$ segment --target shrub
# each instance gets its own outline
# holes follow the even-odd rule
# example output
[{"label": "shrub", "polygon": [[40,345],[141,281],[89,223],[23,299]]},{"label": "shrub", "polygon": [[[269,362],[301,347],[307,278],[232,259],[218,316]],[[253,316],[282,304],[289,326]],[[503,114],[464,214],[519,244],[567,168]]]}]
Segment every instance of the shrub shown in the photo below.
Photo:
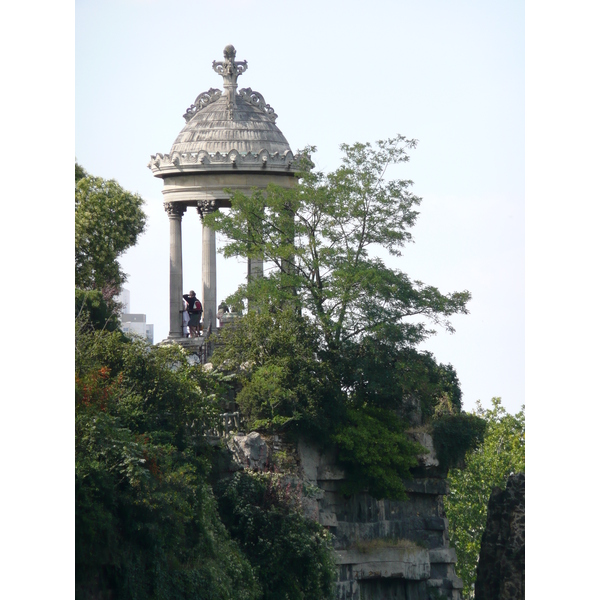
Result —
[{"label": "shrub", "polygon": [[365,491],[376,498],[407,499],[402,479],[411,478],[410,467],[416,466],[418,455],[424,452],[423,447],[407,439],[404,425],[391,411],[365,406],[360,408],[348,408],[346,417],[332,438],[339,448],[339,460],[346,470],[347,478],[344,482],[342,492],[349,494]]},{"label": "shrub", "polygon": [[217,489],[220,514],[233,539],[237,541],[248,559],[261,586],[264,600],[327,600],[333,598],[333,588],[336,576],[330,535],[321,525],[303,516],[301,509],[301,489],[274,473],[260,474],[238,472],[228,481],[221,482]]},{"label": "shrub", "polygon": [[454,414],[447,413],[432,421],[433,437],[435,450],[442,469],[446,469],[458,466],[463,462],[466,453],[474,449],[482,443],[486,425],[485,421],[476,415],[465,413]]},{"label": "shrub", "polygon": [[180,348],[150,348],[147,343],[127,341],[118,333],[78,331],[76,361],[76,478],[76,596],[81,599],[96,598],[105,592],[119,598],[135,600],[184,599],[196,600],[233,599],[255,600],[260,590],[249,563],[229,536],[219,517],[208,477],[210,449],[202,437],[203,429],[210,425],[215,403],[210,394],[211,383],[201,371],[189,366]]},{"label": "shrub", "polygon": [[235,373],[238,390],[236,399],[250,429],[258,429],[271,432],[285,430],[288,435],[300,435],[320,440],[328,434],[339,413],[341,395],[332,383],[333,379],[329,363],[317,359],[318,346],[314,330],[306,320],[291,310],[274,309],[265,313],[251,312],[243,317],[233,326],[225,328],[221,335],[221,344],[216,350],[212,359],[215,366],[226,371],[233,365],[237,367]]}]

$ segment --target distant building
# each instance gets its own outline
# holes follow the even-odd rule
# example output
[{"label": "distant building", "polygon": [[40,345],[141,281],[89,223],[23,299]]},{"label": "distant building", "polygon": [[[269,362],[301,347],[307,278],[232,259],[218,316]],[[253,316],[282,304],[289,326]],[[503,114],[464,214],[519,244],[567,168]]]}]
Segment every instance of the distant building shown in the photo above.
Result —
[{"label": "distant building", "polygon": [[130,314],[130,291],[126,289],[122,289],[121,292],[117,298],[117,300],[122,306],[122,314]]},{"label": "distant building", "polygon": [[120,315],[121,329],[124,333],[138,335],[147,339],[151,345],[154,343],[154,325],[146,323],[146,314],[130,313],[130,294],[129,290],[123,289],[117,300],[123,305],[122,311]]}]

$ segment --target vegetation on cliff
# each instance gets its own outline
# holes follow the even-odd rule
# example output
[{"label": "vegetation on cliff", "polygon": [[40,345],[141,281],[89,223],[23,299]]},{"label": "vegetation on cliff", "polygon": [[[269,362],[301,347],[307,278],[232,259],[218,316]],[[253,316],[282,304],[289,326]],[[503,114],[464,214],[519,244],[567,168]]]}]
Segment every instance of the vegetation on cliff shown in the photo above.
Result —
[{"label": "vegetation on cliff", "polygon": [[76,341],[76,590],[78,598],[90,598],[108,592],[119,598],[144,599],[199,598],[260,598],[259,588],[250,565],[221,522],[208,478],[210,470],[209,449],[203,437],[203,429],[210,426],[218,410],[213,382],[188,365],[185,355],[179,348],[150,348],[143,342],[125,340],[120,332],[91,332],[82,327]]},{"label": "vegetation on cliff", "polygon": [[502,405],[500,398],[492,398],[492,409],[485,409],[479,404],[473,415],[483,420],[485,424],[484,444],[466,453],[464,469],[451,469],[449,473],[450,493],[445,499],[445,507],[449,522],[450,543],[456,548],[458,560],[456,571],[463,581],[465,600],[473,598],[477,566],[482,536],[486,525],[488,503],[493,487],[497,486],[503,489],[510,474],[525,471],[525,419],[524,408],[514,415],[509,414]]},{"label": "vegetation on cliff", "polygon": [[[438,364],[431,355],[415,348],[438,327],[452,333],[451,315],[467,313],[468,291],[445,294],[388,266],[380,256],[400,256],[402,247],[410,241],[420,199],[410,192],[411,181],[386,178],[386,174],[405,161],[417,142],[398,136],[371,144],[342,145],[342,166],[329,175],[312,170],[307,148],[298,185],[290,190],[270,184],[265,192],[257,190],[252,196],[233,193],[231,211],[218,211],[205,217],[206,225],[225,235],[224,255],[261,259],[267,267],[266,274],[243,284],[229,300],[233,304],[247,303],[247,314],[222,334],[222,344],[213,357],[214,364],[237,374],[240,389],[236,398],[251,427],[306,436],[338,448],[340,460],[352,476],[352,490],[366,489],[377,498],[405,498],[403,480],[408,477],[422,448],[406,438],[407,418],[417,405],[426,423],[436,419],[436,405],[449,401],[455,409],[444,417],[446,425],[459,418],[464,430],[478,427],[476,421],[460,417],[460,386],[452,366]],[[458,450],[445,444],[440,453],[463,453],[478,442],[477,432],[473,431]]]},{"label": "vegetation on cliff", "polygon": [[224,392],[219,375],[189,364],[185,352],[179,347],[152,347],[142,340],[129,340],[119,332],[92,331],[79,326],[76,341],[76,598],[99,598],[104,593],[128,599],[261,599],[280,598],[321,600],[330,597],[334,579],[330,537],[321,525],[305,517],[295,498],[275,483],[239,476],[214,488],[213,451],[204,434],[215,426]]},{"label": "vegetation on cliff", "polygon": [[[178,598],[325,600],[333,594],[334,571],[328,532],[304,516],[297,498],[277,477],[244,474],[219,482],[212,468],[213,451],[205,438],[233,388],[249,427],[334,446],[349,476],[346,492],[366,490],[377,498],[405,498],[403,483],[422,448],[405,436],[409,420],[416,412],[438,435],[438,447],[448,466],[479,442],[479,420],[462,415],[460,385],[452,365],[439,365],[431,355],[416,348],[437,326],[452,332],[451,315],[467,312],[468,292],[443,293],[385,265],[379,254],[399,255],[410,234],[420,199],[409,193],[410,181],[383,179],[388,169],[409,159],[406,151],[416,143],[401,136],[375,144],[344,145],[343,167],[328,175],[306,171],[292,191],[273,186],[248,198],[234,193],[232,211],[206,216],[207,224],[228,236],[225,254],[258,257],[276,268],[240,287],[231,303],[247,302],[248,311],[236,324],[223,330],[211,373],[190,364],[181,348],[150,347],[145,341],[128,339],[117,328],[115,297],[124,278],[117,257],[138,238],[145,224],[140,199],[111,182],[92,177],[76,164],[76,534],[76,587],[78,599],[114,596],[139,600]],[[460,448],[444,442],[444,432],[461,428]]]},{"label": "vegetation on cliff", "polygon": [[[115,273],[114,267],[103,269],[107,254],[95,255],[95,245],[87,245],[85,260],[76,262],[76,280],[91,288],[76,291],[75,392],[76,597],[82,599],[118,598],[136,600],[182,599],[207,600],[258,600],[272,598],[317,600],[331,598],[333,577],[330,541],[326,531],[318,524],[305,518],[294,499],[282,494],[270,499],[261,497],[263,483],[233,511],[221,510],[233,488],[226,488],[217,501],[215,493],[214,453],[205,434],[214,427],[227,392],[219,373],[211,373],[189,363],[186,353],[179,347],[150,347],[145,340],[129,340],[117,328],[115,295],[119,288],[106,279],[85,282],[86,265],[94,264],[93,273]],[[256,511],[253,528],[240,534],[235,519],[251,510]],[[76,176],[85,181],[85,171],[76,165]],[[283,557],[288,563],[285,571],[277,570]],[[94,177],[94,185],[104,188]]]},{"label": "vegetation on cliff", "polygon": [[302,513],[303,492],[301,483],[295,483],[275,473],[237,472],[232,479],[221,481],[216,490],[221,518],[234,540],[238,542],[252,566],[261,587],[263,600],[278,600],[283,597],[292,600],[322,600],[330,598],[336,578],[336,572],[330,534],[315,521],[307,520]]}]

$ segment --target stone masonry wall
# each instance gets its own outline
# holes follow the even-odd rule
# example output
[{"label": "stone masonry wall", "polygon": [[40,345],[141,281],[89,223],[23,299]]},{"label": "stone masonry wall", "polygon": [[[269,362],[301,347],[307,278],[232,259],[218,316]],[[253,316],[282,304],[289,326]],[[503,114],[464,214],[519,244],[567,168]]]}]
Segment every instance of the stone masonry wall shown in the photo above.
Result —
[{"label": "stone masonry wall", "polygon": [[413,480],[406,482],[408,501],[376,500],[364,492],[347,497],[339,492],[340,483],[345,477],[343,470],[337,465],[333,454],[319,452],[315,447],[301,443],[297,447],[303,479],[321,490],[313,502],[312,513],[333,534],[338,570],[336,600],[427,600],[435,598],[457,600],[461,598],[462,581],[455,575],[456,552],[449,547],[448,524],[443,507],[443,495],[448,494],[448,485],[438,466],[430,436],[422,433],[415,435],[420,443],[430,448],[430,453],[422,457]]},{"label": "stone masonry wall", "polygon": [[429,449],[429,453],[421,457],[419,467],[414,470],[414,479],[406,482],[408,501],[377,500],[365,493],[345,496],[338,490],[346,474],[337,464],[333,453],[321,451],[313,445],[301,442],[296,446],[285,444],[278,438],[265,438],[254,432],[247,435],[240,434],[230,437],[228,444],[236,463],[241,467],[259,470],[266,469],[274,453],[284,450],[296,466],[296,475],[318,492],[306,501],[305,509],[308,516],[318,521],[333,534],[338,574],[335,600],[461,600],[462,581],[455,574],[456,553],[449,545],[448,524],[443,507],[443,496],[448,493],[448,485],[435,457],[431,437],[424,433],[414,434],[414,438]]}]

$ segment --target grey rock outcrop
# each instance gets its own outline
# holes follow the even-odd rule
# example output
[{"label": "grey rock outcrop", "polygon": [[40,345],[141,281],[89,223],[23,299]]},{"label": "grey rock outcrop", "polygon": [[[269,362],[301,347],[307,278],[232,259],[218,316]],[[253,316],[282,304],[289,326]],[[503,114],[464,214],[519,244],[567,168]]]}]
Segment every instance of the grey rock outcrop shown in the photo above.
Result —
[{"label": "grey rock outcrop", "polygon": [[520,473],[509,477],[505,491],[494,487],[489,501],[486,528],[483,535],[475,585],[475,600],[523,600],[525,596],[525,475]]},{"label": "grey rock outcrop", "polygon": [[301,443],[297,447],[304,479],[322,491],[315,501],[314,509],[320,523],[328,528],[334,536],[334,546],[338,568],[336,600],[385,600],[389,599],[426,600],[433,598],[456,600],[461,599],[462,581],[455,575],[456,552],[449,547],[448,524],[443,507],[443,496],[449,492],[445,474],[439,471],[431,436],[424,432],[415,435],[430,452],[423,455],[413,480],[405,482],[408,501],[377,500],[364,492],[347,497],[339,490],[346,473],[336,464],[335,455],[329,451],[321,453],[314,447]]},{"label": "grey rock outcrop", "polygon": [[346,477],[332,449],[326,450],[301,440],[296,444],[288,443],[278,436],[264,437],[257,433],[230,435],[227,442],[234,470],[243,468],[262,471],[271,469],[280,456],[286,456],[289,481],[301,481],[312,491],[301,500],[305,515],[319,522],[333,534],[335,555],[338,571],[335,600],[461,600],[463,583],[455,574],[456,552],[449,544],[448,525],[443,506],[443,496],[448,493],[446,473],[440,469],[430,434],[420,431],[411,436],[427,449],[414,470],[414,479],[404,482],[408,497],[407,501],[377,500],[365,492],[348,496],[341,493],[341,485]]},{"label": "grey rock outcrop", "polygon": [[270,459],[270,450],[266,442],[258,432],[252,432],[247,435],[237,434],[229,438],[227,445],[233,456],[234,462],[241,468],[245,468],[251,470],[263,471],[267,469]]}]

